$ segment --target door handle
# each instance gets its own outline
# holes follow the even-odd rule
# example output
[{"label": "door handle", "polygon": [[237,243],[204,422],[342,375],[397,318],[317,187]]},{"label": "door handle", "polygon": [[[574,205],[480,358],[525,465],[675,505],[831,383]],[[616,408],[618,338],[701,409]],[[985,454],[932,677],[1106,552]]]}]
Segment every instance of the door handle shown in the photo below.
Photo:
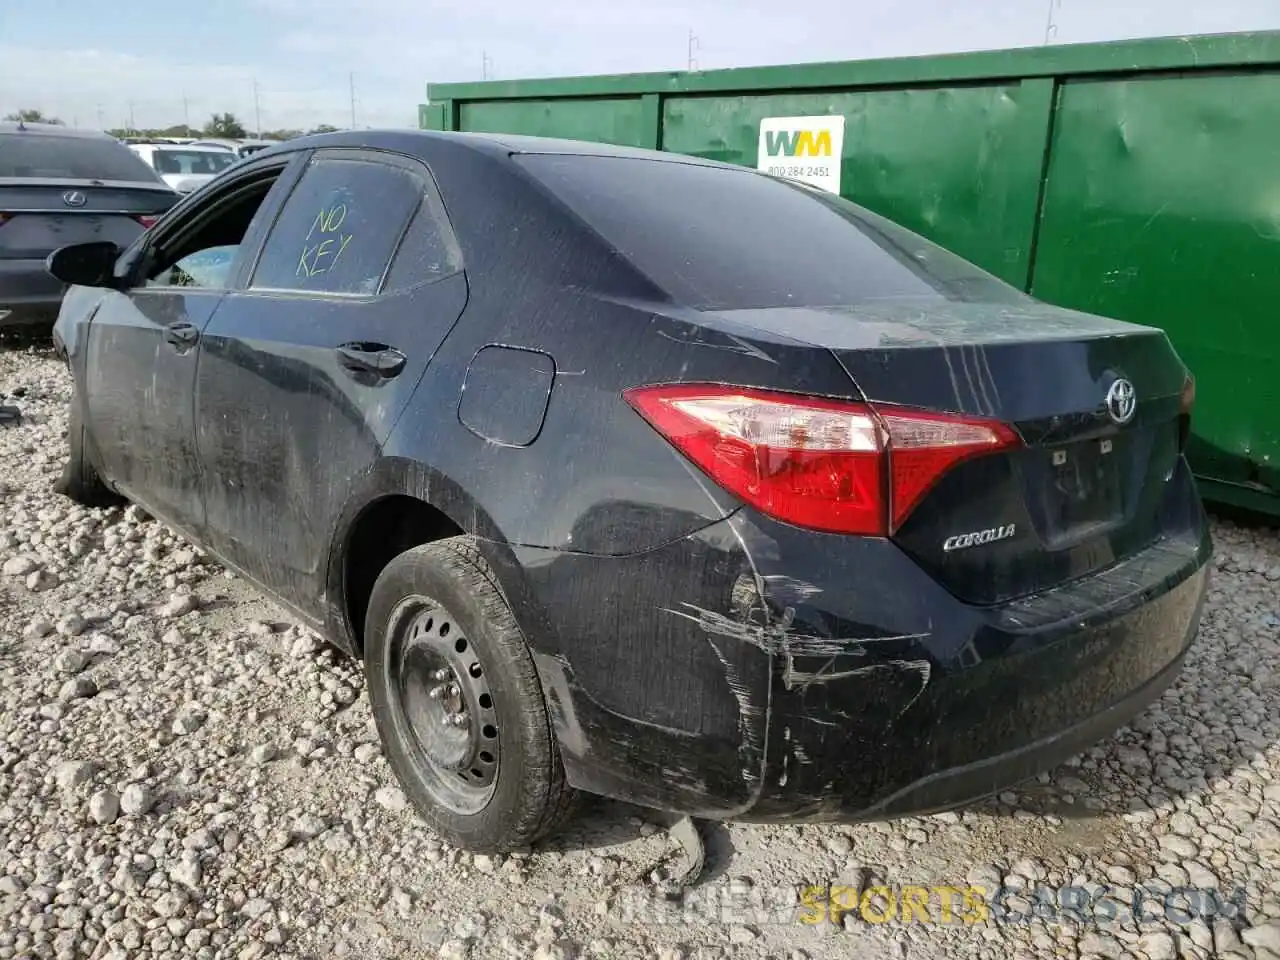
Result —
[{"label": "door handle", "polygon": [[192,324],[185,321],[179,321],[166,326],[163,332],[165,342],[182,350],[193,346],[199,338],[201,332]]},{"label": "door handle", "polygon": [[340,365],[350,371],[361,373],[370,373],[382,378],[389,379],[399,374],[405,366],[407,357],[399,351],[385,344],[369,343],[348,343],[335,348]]}]

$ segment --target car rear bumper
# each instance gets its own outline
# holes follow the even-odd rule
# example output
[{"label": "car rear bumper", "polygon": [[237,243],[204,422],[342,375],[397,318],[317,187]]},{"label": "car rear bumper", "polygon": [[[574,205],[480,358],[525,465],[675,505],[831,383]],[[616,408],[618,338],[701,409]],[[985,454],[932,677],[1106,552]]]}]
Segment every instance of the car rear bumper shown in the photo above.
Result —
[{"label": "car rear bumper", "polygon": [[52,323],[56,320],[65,287],[46,271],[44,259],[23,259],[19,260],[0,260],[0,326]]},{"label": "car rear bumper", "polygon": [[1185,464],[1175,477],[1166,539],[1102,572],[1044,593],[994,607],[969,606],[949,594],[890,541],[815,535],[764,519],[746,509],[689,537],[634,557],[592,557],[521,548],[511,597],[535,652],[571,784],[584,790],[697,816],[762,821],[852,821],[938,811],[987,795],[1050,768],[1119,728],[1172,682],[1200,621],[1211,551],[1205,518]]}]

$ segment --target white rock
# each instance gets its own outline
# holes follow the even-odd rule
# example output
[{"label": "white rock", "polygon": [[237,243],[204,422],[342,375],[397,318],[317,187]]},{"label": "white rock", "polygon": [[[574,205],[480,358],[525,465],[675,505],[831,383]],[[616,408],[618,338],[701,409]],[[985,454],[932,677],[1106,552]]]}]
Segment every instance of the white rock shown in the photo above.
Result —
[{"label": "white rock", "polygon": [[375,794],[375,802],[383,808],[393,812],[403,811],[407,805],[407,799],[401,790],[397,787],[384,787],[377,790]]},{"label": "white rock", "polygon": [[81,617],[75,614],[69,614],[59,619],[56,625],[56,632],[64,636],[73,637],[81,635],[87,627],[86,621]]},{"label": "white rock", "polygon": [[325,821],[317,815],[308,813],[301,816],[293,823],[292,833],[297,837],[304,840],[309,840],[324,832],[327,828]]},{"label": "white rock", "polygon": [[202,705],[198,703],[188,702],[181,707],[173,720],[172,729],[175,734],[182,735],[187,735],[196,731],[202,726],[207,718],[207,714]]},{"label": "white rock", "polygon": [[64,682],[60,688],[58,696],[61,701],[69,701],[91,697],[98,693],[98,687],[91,677],[81,675],[72,678]]},{"label": "white rock", "polygon": [[130,783],[121,794],[120,803],[121,811],[127,815],[132,816],[144,815],[150,811],[154,805],[156,797],[152,789],[144,783]]},{"label": "white rock", "polygon": [[242,907],[240,912],[252,920],[255,920],[274,908],[272,902],[264,898],[256,898],[248,901]]},{"label": "white rock", "polygon": [[53,665],[56,671],[65,675],[74,675],[85,669],[92,660],[91,655],[86,651],[78,649],[69,649],[61,652],[55,657]]},{"label": "white rock", "polygon": [[56,587],[59,583],[59,577],[51,571],[40,569],[29,574],[24,582],[30,592],[42,592]]},{"label": "white rock", "polygon": [[165,918],[177,917],[185,910],[189,901],[186,895],[179,891],[170,891],[165,893],[155,902],[153,909],[158,916]]},{"label": "white rock", "polygon": [[1188,838],[1175,835],[1165,835],[1158,838],[1160,847],[1177,856],[1185,859],[1195,857],[1199,851],[1198,845]]},{"label": "white rock", "polygon": [[198,597],[191,593],[174,593],[165,604],[157,610],[157,615],[166,619],[174,619],[185,615],[197,609],[199,602]]},{"label": "white rock", "polygon": [[111,789],[101,789],[92,796],[89,803],[89,815],[96,823],[104,825],[109,824],[115,821],[120,811],[120,804],[118,796]]},{"label": "white rock", "polygon": [[272,744],[268,743],[264,743],[255,746],[251,749],[249,757],[251,763],[255,765],[262,765],[268,763],[276,757],[277,753],[276,747]]},{"label": "white rock", "polygon": [[1150,960],[1176,960],[1178,954],[1173,939],[1167,932],[1151,932],[1141,936],[1137,945],[1139,950]]},{"label": "white rock", "polygon": [[1280,955],[1280,920],[1274,920],[1262,925],[1244,929],[1241,933],[1241,940],[1247,945],[1255,949],[1262,949],[1270,951],[1275,954]]},{"label": "white rock", "polygon": [[837,834],[827,839],[826,844],[828,851],[837,856],[847,856],[852,850],[852,843],[849,837],[844,834]]},{"label": "white rock", "polygon": [[28,555],[18,555],[5,561],[0,570],[5,576],[24,577],[36,570],[39,566],[38,562]]},{"label": "white rock", "polygon": [[75,788],[89,781],[96,772],[97,766],[91,762],[79,761],[67,761],[59,765],[55,775],[55,781],[60,788],[66,790]]},{"label": "white rock", "polygon": [[381,749],[379,745],[366,743],[356,747],[353,753],[354,759],[360,763],[368,763],[381,754]]}]

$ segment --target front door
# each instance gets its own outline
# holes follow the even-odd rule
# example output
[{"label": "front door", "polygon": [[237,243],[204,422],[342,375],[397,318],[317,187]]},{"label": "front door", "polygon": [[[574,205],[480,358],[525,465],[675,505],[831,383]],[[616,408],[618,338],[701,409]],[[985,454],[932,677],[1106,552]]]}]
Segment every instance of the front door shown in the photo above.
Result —
[{"label": "front door", "polygon": [[123,291],[107,291],[89,326],[84,394],[86,415],[104,473],[121,491],[170,524],[198,537],[205,521],[194,428],[194,389],[201,337],[251,253],[262,240],[267,197],[289,162],[285,157],[246,170],[197,201],[181,205],[139,246]]},{"label": "front door", "polygon": [[329,538],[350,489],[375,460],[431,358],[465,306],[467,287],[458,250],[427,167],[398,155],[352,150],[319,151],[306,167],[274,223],[247,289],[231,293],[204,333],[196,394],[197,436],[210,547],[302,612],[319,616]]}]

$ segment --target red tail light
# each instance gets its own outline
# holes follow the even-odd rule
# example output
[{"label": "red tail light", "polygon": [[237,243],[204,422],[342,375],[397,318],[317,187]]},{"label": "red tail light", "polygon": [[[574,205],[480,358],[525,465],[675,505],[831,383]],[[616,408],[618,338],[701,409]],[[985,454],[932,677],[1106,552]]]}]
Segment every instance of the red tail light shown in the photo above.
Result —
[{"label": "red tail light", "polygon": [[1020,444],[1012,428],[996,421],[722,385],[680,384],[642,387],[626,391],[625,399],[662,435],[722,487],[772,517],[802,527],[845,534],[886,535],[897,529],[936,481],[961,461]]},{"label": "red tail light", "polygon": [[135,219],[146,229],[150,229],[158,221],[159,217],[155,215],[135,215]]}]

